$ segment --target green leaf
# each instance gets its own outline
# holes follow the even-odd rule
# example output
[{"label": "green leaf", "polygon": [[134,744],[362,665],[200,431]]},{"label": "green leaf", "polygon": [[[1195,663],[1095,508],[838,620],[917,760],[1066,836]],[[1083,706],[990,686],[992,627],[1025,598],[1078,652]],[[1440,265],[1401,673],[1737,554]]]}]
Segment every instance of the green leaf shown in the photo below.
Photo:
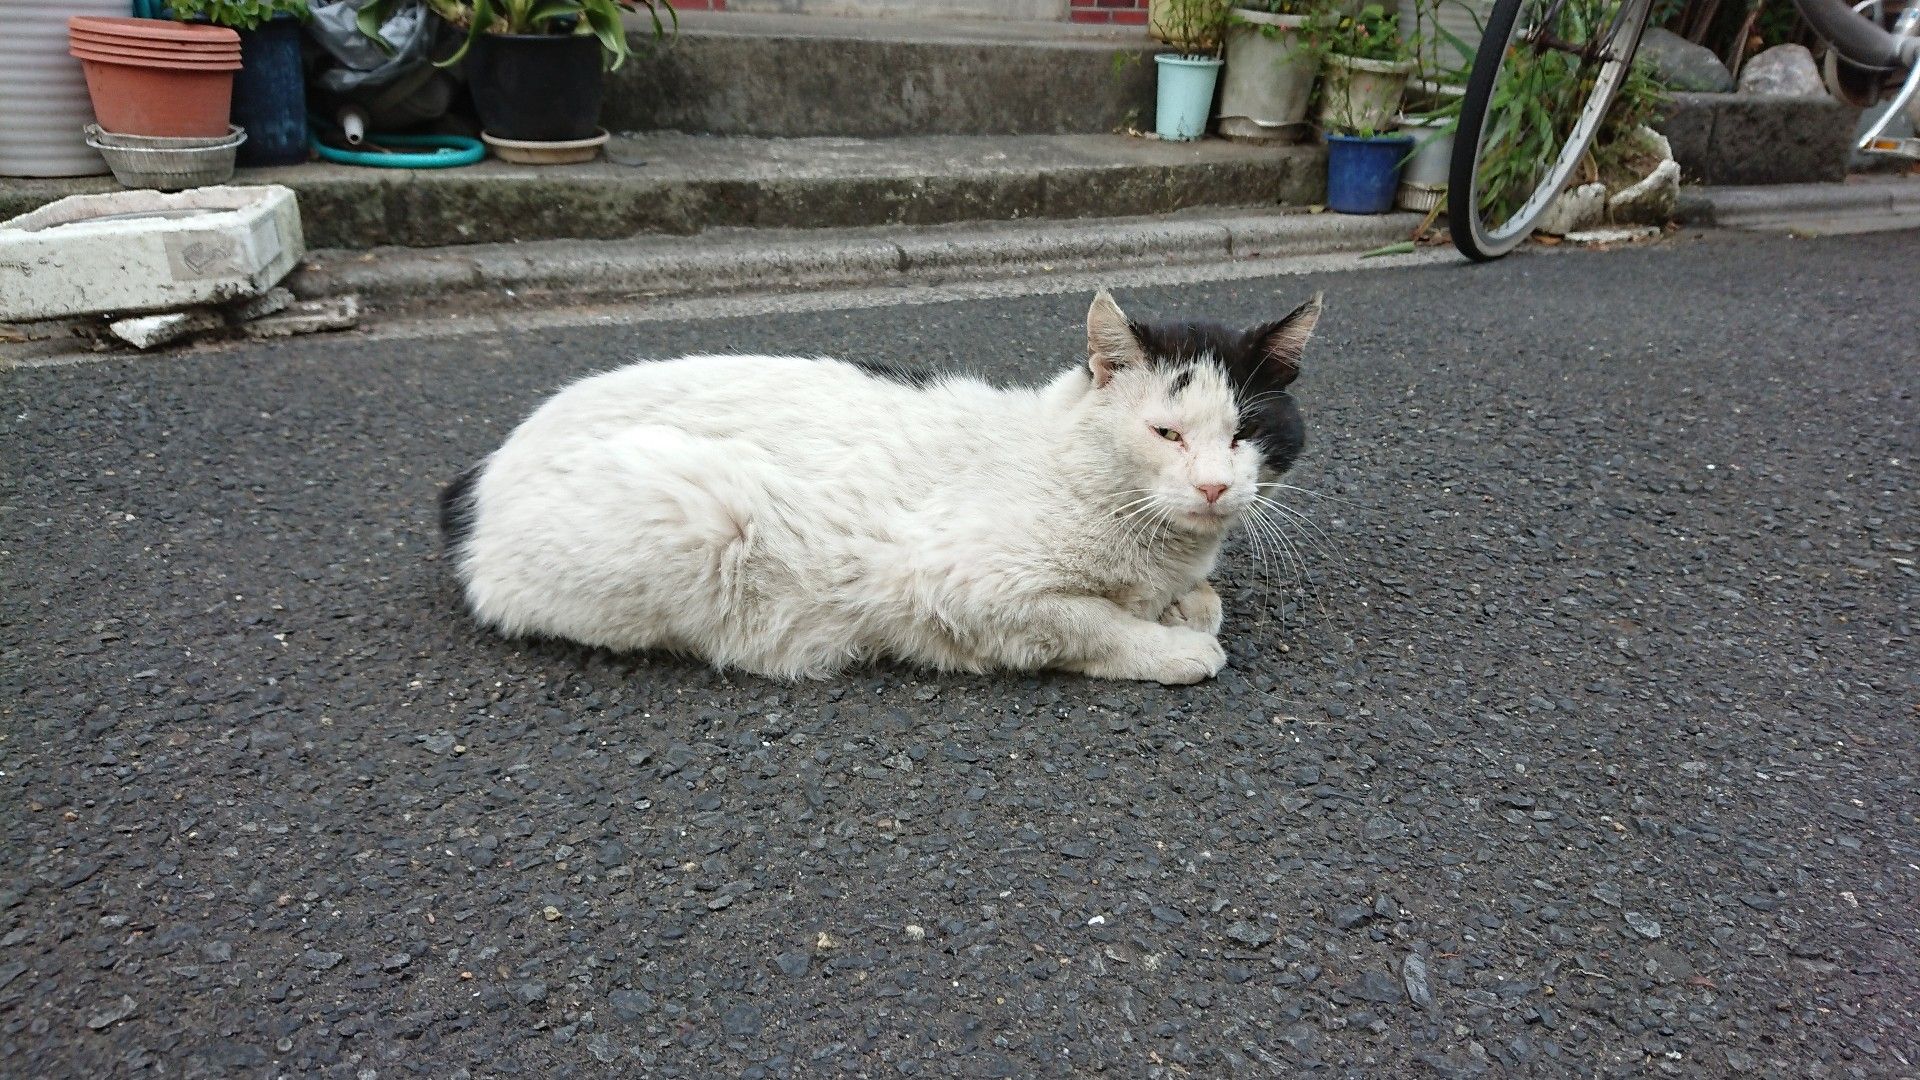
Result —
[{"label": "green leaf", "polygon": [[1412,253],[1417,249],[1414,241],[1401,241],[1383,246],[1363,253],[1360,258],[1370,258],[1389,255],[1408,254]]},{"label": "green leaf", "polygon": [[582,0],[546,0],[526,14],[526,22],[529,28],[539,32],[545,32],[545,25],[549,20],[570,15],[580,15],[582,8]]},{"label": "green leaf", "polygon": [[373,41],[385,53],[391,56],[394,52],[394,46],[381,35],[380,28],[390,16],[392,5],[397,0],[373,0],[357,12],[356,25],[362,34]]},{"label": "green leaf", "polygon": [[452,55],[441,61],[437,61],[435,66],[444,68],[452,66],[460,61],[494,18],[494,12],[491,0],[473,0],[473,12],[472,21],[465,39]]},{"label": "green leaf", "polygon": [[610,56],[609,70],[617,70],[624,62],[630,51],[626,41],[624,28],[619,8],[608,0],[583,0],[583,15]]}]

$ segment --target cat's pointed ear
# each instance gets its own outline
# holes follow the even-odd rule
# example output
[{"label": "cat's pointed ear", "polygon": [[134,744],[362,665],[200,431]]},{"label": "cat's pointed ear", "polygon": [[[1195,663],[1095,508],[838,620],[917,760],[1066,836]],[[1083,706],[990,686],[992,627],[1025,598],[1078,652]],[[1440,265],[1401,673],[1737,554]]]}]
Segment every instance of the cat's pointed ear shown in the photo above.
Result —
[{"label": "cat's pointed ear", "polygon": [[1119,368],[1145,361],[1144,351],[1126,316],[1106,290],[1101,288],[1097,293],[1089,309],[1087,323],[1089,363],[1095,387],[1105,386]]},{"label": "cat's pointed ear", "polygon": [[1257,354],[1264,368],[1282,388],[1298,377],[1300,361],[1323,308],[1323,293],[1316,292],[1314,296],[1281,320],[1258,327],[1251,334]]}]

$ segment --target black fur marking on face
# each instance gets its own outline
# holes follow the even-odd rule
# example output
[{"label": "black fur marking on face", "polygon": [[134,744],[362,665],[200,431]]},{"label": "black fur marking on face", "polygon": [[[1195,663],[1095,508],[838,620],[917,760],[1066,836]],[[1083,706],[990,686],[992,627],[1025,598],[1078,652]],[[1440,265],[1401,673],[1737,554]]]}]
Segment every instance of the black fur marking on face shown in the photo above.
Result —
[{"label": "black fur marking on face", "polygon": [[1191,365],[1206,362],[1222,367],[1239,409],[1238,439],[1254,443],[1262,452],[1264,469],[1277,474],[1293,466],[1305,447],[1304,421],[1297,404],[1286,389],[1297,373],[1297,366],[1275,362],[1269,347],[1271,337],[1285,325],[1284,321],[1238,331],[1215,323],[1195,322],[1152,324],[1134,322],[1129,325],[1152,368],[1184,367],[1172,380],[1174,394],[1191,379]]},{"label": "black fur marking on face", "polygon": [[1168,397],[1177,397],[1192,380],[1195,368],[1190,365],[1181,369],[1173,378],[1169,386]]},{"label": "black fur marking on face", "polygon": [[444,549],[450,552],[458,548],[472,533],[475,516],[473,486],[481,473],[484,463],[474,465],[461,473],[442,490],[439,501],[439,517]]}]

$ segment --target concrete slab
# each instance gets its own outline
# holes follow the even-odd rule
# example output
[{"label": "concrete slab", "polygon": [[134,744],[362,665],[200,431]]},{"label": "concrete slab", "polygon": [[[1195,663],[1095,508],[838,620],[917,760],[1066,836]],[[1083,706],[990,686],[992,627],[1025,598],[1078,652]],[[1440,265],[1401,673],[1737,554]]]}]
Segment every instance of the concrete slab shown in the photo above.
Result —
[{"label": "concrete slab", "polygon": [[[557,239],[615,239],[650,233],[692,234],[708,228],[830,228],[1044,218],[1060,219],[1155,214],[1197,207],[1243,207],[1312,204],[1324,198],[1324,149],[1312,146],[1268,147],[1209,140],[1183,144],[1119,135],[939,136],[893,139],[756,139],[662,133],[615,138],[602,161],[577,166],[539,167],[487,162],[469,168],[425,171],[383,170],[315,163],[285,168],[240,170],[240,182],[282,184],[297,191],[313,247],[437,246]],[[63,195],[113,184],[90,179],[25,181],[0,188],[0,213],[22,211]]]},{"label": "concrete slab", "polygon": [[0,223],[0,320],[14,321],[57,318],[84,314],[156,312],[252,297],[266,291],[286,275],[305,252],[295,193],[281,186],[215,186],[168,194],[143,189],[67,197]]}]

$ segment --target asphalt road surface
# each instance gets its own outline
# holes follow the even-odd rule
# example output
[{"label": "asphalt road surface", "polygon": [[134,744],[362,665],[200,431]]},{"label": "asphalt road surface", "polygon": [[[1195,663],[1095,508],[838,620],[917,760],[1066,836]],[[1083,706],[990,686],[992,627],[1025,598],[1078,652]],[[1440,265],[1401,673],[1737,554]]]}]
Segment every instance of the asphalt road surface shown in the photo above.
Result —
[{"label": "asphalt road surface", "polygon": [[1235,546],[1223,570],[1230,670],[1208,685],[1176,689],[1059,677],[943,677],[890,667],[805,686],[718,675],[686,662],[498,640],[464,620],[436,546],[434,496],[557,383],[632,355],[719,350],[821,351],[1035,380],[1077,357],[1083,294],[404,341],[343,337],[8,372],[0,389],[1,724],[0,1073],[14,1077],[1453,1076],[1913,1077],[1920,1066],[1920,763],[1915,662],[1918,234],[1813,241],[1726,236],[1661,249],[1131,290],[1119,298],[1135,315],[1270,318],[1324,287],[1330,310],[1300,386],[1312,441],[1294,506],[1313,520],[1264,566]]}]

